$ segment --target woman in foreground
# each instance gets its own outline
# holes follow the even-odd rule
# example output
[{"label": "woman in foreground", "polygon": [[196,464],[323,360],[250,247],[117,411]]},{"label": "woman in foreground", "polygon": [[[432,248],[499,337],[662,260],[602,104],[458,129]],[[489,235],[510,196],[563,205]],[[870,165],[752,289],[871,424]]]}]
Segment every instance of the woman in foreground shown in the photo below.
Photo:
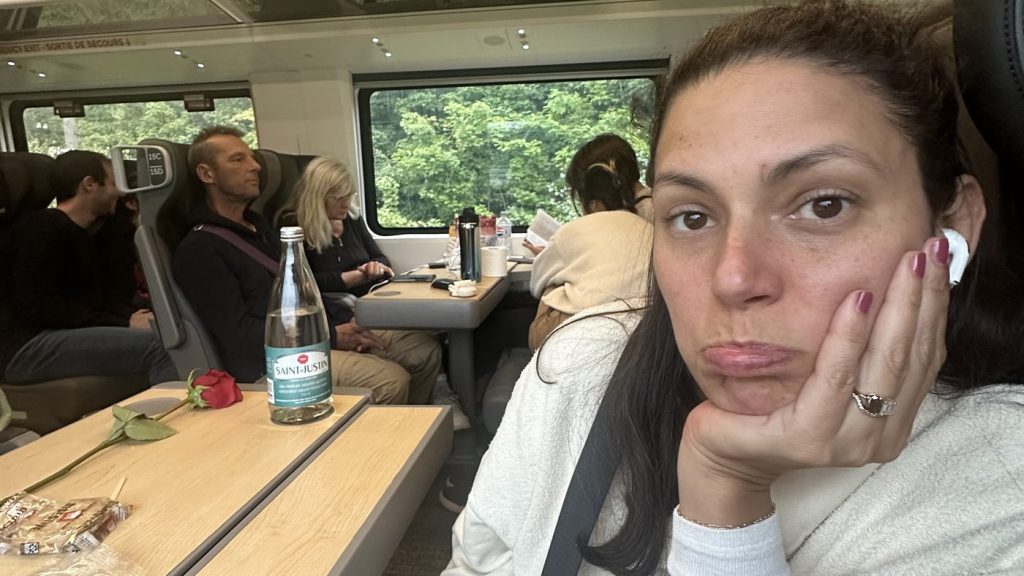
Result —
[{"label": "woman in foreground", "polygon": [[[638,312],[619,305],[595,310],[555,331],[523,374],[453,532],[453,557],[446,574],[541,574],[572,473],[602,399],[610,405],[612,442],[621,455],[614,480],[584,553],[583,573],[650,574],[1019,574],[1024,568],[1024,390],[1011,383],[1024,381],[1021,283],[1004,270],[994,248],[978,244],[986,212],[979,184],[957,152],[957,101],[940,52],[912,19],[866,3],[815,1],[754,11],[712,30],[675,67],[662,94],[652,134],[654,232],[650,305]],[[949,288],[951,264],[971,259],[960,285]],[[964,239],[971,255],[947,241],[943,228]]]}]

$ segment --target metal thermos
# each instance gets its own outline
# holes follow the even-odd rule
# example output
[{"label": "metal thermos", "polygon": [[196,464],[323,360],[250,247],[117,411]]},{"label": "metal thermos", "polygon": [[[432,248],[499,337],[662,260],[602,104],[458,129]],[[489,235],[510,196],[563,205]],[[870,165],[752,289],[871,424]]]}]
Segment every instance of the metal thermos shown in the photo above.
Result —
[{"label": "metal thermos", "polygon": [[481,279],[482,274],[481,257],[481,242],[479,222],[479,217],[471,206],[463,210],[459,217],[458,232],[460,247],[461,279],[471,279],[478,283]]}]

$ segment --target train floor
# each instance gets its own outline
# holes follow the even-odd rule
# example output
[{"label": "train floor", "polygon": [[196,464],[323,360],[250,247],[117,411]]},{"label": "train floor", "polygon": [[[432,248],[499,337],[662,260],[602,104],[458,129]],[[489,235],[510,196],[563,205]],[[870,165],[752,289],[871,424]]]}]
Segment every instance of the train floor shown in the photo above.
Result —
[{"label": "train floor", "polygon": [[451,529],[457,515],[442,506],[438,496],[449,474],[449,468],[446,464],[439,474],[425,497],[384,573],[384,576],[437,576],[447,565],[451,555]]}]

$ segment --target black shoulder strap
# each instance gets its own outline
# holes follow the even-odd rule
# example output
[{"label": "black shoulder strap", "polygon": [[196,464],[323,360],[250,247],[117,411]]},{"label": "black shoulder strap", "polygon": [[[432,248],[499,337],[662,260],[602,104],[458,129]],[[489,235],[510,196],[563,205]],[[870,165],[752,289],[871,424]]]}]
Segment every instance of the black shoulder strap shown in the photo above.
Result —
[{"label": "black shoulder strap", "polygon": [[271,258],[259,250],[254,246],[244,240],[231,230],[218,226],[210,224],[200,224],[193,230],[207,232],[213,234],[227,241],[254,260],[269,270],[271,274],[276,276],[278,269],[278,264]]},{"label": "black shoulder strap", "polygon": [[611,395],[606,391],[570,482],[552,538],[542,574],[544,576],[575,576],[582,565],[582,549],[588,542],[618,466],[621,455],[611,436],[611,420],[614,401],[609,399]]}]

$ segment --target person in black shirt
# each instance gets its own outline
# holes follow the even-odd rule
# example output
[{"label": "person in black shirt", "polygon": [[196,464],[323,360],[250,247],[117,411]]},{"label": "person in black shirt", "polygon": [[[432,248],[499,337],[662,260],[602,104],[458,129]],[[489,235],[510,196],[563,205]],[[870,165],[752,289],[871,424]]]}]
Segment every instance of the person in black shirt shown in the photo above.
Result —
[{"label": "person in black shirt", "polygon": [[118,196],[111,173],[111,162],[100,154],[84,151],[70,151],[57,157],[52,167],[52,187],[56,195],[57,207],[29,214],[16,222],[3,246],[2,323],[5,328],[0,338],[0,367],[7,382],[14,384],[88,375],[109,375],[147,373],[152,384],[178,379],[177,371],[158,338],[149,328],[151,312],[113,304],[104,296],[98,265],[99,255],[89,229],[99,219],[113,213]]},{"label": "person in black shirt", "polygon": [[134,243],[134,237],[138,223],[138,200],[133,193],[121,197],[118,201],[114,214],[103,221],[94,235],[98,252],[103,255],[99,264],[101,284],[105,299],[115,305],[136,308],[146,308],[150,306]]},{"label": "person in black shirt", "polygon": [[[365,294],[374,282],[394,275],[388,260],[371,236],[363,221],[350,207],[356,190],[350,174],[344,165],[331,158],[319,157],[310,162],[297,183],[290,205],[282,219],[294,222],[304,230],[307,259],[335,322],[347,322],[354,316],[345,302],[350,298],[338,298],[342,294],[360,296]],[[441,350],[437,338],[431,333],[420,331],[374,330],[373,334],[388,345],[378,355],[399,364],[410,373],[409,403],[420,404],[428,402],[440,369]]]},{"label": "person in black shirt", "polygon": [[322,292],[344,292],[358,296],[365,295],[373,283],[394,275],[388,259],[370,234],[363,220],[351,207],[356,190],[349,172],[344,165],[331,158],[319,157],[310,162],[296,185],[291,201],[282,218],[304,228],[306,247],[306,255]]},{"label": "person in black shirt", "polygon": [[[213,225],[228,231],[275,261],[279,259],[279,247],[260,216],[246,207],[259,195],[259,165],[238,129],[215,125],[200,132],[189,149],[188,165],[202,186],[190,187],[186,197],[171,197],[161,211],[158,229],[173,251],[173,274],[177,283],[215,342],[225,369],[241,381],[256,381],[266,370],[263,349],[265,323],[274,276],[268,269],[226,239],[203,230],[204,225]],[[335,386],[368,387],[376,403],[406,403],[409,398],[409,374],[398,364],[368,352],[385,348],[387,344],[369,330],[351,321],[340,323],[332,320],[332,379]],[[174,238],[184,229],[189,230],[175,247]]]}]

